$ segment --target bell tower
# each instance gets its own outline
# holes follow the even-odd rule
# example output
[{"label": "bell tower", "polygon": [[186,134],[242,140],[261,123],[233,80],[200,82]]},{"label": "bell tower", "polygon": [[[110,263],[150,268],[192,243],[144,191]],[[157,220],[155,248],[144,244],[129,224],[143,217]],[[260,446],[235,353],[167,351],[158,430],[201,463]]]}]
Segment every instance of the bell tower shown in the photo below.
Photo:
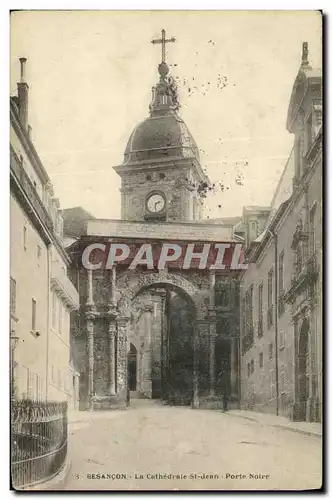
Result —
[{"label": "bell tower", "polygon": [[180,118],[178,111],[180,107],[176,82],[169,74],[169,68],[166,62],[166,43],[175,42],[175,38],[167,39],[164,29],[160,39],[152,40],[152,44],[161,44],[162,50],[162,60],[158,67],[159,81],[152,89],[152,98],[149,108],[149,117],[135,127],[130,136],[124,155],[123,164],[113,167],[121,178],[121,216],[123,220],[168,221],[191,221],[200,219],[202,210],[201,201],[197,195],[197,187],[201,182],[209,182],[201,167],[198,148],[184,121]]}]

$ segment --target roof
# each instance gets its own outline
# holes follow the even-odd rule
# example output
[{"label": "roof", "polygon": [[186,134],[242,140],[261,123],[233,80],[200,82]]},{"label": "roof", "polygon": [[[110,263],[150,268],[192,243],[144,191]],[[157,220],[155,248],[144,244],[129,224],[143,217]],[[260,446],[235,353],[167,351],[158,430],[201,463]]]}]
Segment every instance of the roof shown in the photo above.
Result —
[{"label": "roof", "polygon": [[65,236],[70,237],[79,237],[84,233],[86,226],[87,220],[93,220],[96,218],[82,207],[73,207],[71,208],[63,209],[62,214],[64,222],[64,227],[63,231]]},{"label": "roof", "polygon": [[135,127],[128,141],[124,156],[124,164],[134,162],[160,158],[175,157],[196,158],[199,162],[199,152],[196,143],[189,130],[184,122],[175,111],[170,111],[164,115],[150,116]]},{"label": "roof", "polygon": [[287,129],[289,132],[293,132],[294,121],[297,114],[305,96],[307,94],[309,87],[314,87],[318,88],[321,93],[322,77],[322,70],[319,68],[313,68],[309,66],[303,67],[301,66],[299,70],[293,86],[287,116]]}]

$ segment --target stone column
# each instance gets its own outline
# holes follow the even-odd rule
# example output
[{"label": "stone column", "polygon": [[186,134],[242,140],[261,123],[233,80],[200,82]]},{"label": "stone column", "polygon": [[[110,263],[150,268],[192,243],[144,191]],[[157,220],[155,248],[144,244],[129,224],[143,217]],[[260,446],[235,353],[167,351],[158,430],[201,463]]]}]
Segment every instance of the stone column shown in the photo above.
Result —
[{"label": "stone column", "polygon": [[145,395],[152,398],[152,341],[151,335],[152,329],[152,318],[153,306],[150,304],[145,304],[143,308],[144,320],[145,334],[144,343],[143,366],[143,373],[142,388]]},{"label": "stone column", "polygon": [[199,325],[196,319],[194,327],[194,346],[193,379],[193,395],[192,408],[199,408],[199,357],[198,359],[199,353]]},{"label": "stone column", "polygon": [[88,295],[86,305],[89,306],[94,306],[93,293],[93,276],[92,271],[90,268],[88,271],[87,269],[88,285]]},{"label": "stone column", "polygon": [[121,316],[116,318],[117,324],[117,377],[117,391],[118,395],[122,402],[126,402],[127,398],[127,334],[127,330],[129,321],[129,317],[125,316]]},{"label": "stone column", "polygon": [[109,335],[109,391],[110,395],[115,395],[116,392],[115,387],[116,376],[115,355],[115,350],[116,328],[116,313],[111,308],[108,313],[109,317],[109,327],[108,331]]},{"label": "stone column", "polygon": [[88,282],[88,294],[86,306],[86,316],[87,340],[88,362],[88,392],[89,410],[92,411],[93,409],[94,383],[94,322],[96,315],[94,303],[93,298],[93,279],[92,270],[87,270]]},{"label": "stone column", "polygon": [[87,342],[88,360],[88,389],[89,411],[93,410],[94,383],[94,322],[95,316],[92,310],[86,313]]},{"label": "stone column", "polygon": [[209,329],[210,333],[209,338],[209,371],[210,385],[210,389],[209,393],[211,397],[215,397],[215,385],[216,381],[215,372],[215,353],[216,331],[216,313],[215,308],[209,308]]},{"label": "stone column", "polygon": [[210,270],[209,274],[210,292],[209,322],[210,323],[209,350],[209,365],[210,387],[210,396],[213,397],[215,396],[215,352],[216,330],[216,322],[215,299],[215,271]]},{"label": "stone column", "polygon": [[111,270],[111,283],[110,300],[108,313],[109,321],[109,327],[108,331],[109,335],[109,394],[113,397],[116,393],[115,385],[116,379],[115,352],[116,326],[117,310],[115,298],[116,276],[116,268],[114,265]]},{"label": "stone column", "polygon": [[238,348],[238,338],[234,336],[230,336],[230,381],[231,397],[235,397],[236,398],[238,394],[238,381],[237,370]]}]

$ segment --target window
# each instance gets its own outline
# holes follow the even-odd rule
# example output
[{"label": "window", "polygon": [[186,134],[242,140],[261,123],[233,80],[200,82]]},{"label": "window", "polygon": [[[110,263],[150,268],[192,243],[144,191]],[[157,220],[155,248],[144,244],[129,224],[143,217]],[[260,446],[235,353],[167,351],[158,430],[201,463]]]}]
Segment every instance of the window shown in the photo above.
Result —
[{"label": "window", "polygon": [[249,362],[247,366],[247,370],[248,376],[249,378],[251,374],[251,363]]},{"label": "window", "polygon": [[165,179],[166,176],[165,173],[164,174],[163,172],[159,174],[159,178],[161,179]]},{"label": "window", "polygon": [[315,232],[316,216],[316,207],[317,207],[316,203],[315,203],[310,210],[309,221],[310,219],[310,231],[309,236],[310,240],[309,245],[310,243],[310,251],[311,255],[314,255],[316,250],[316,240],[315,236],[316,236]]},{"label": "window", "polygon": [[246,334],[252,341],[253,337],[253,285],[251,285],[247,291],[245,297],[245,307],[246,325],[245,323],[246,330]]},{"label": "window", "polygon": [[27,228],[25,225],[23,228],[23,242],[24,250],[28,249],[27,248]]},{"label": "window", "polygon": [[254,372],[254,360],[251,360],[251,374],[255,373]]},{"label": "window", "polygon": [[16,281],[12,278],[10,278],[10,309],[11,313],[15,314],[16,312]]},{"label": "window", "polygon": [[284,251],[282,251],[279,255],[279,295],[281,295],[283,293],[284,289]]},{"label": "window", "polygon": [[260,338],[263,334],[263,284],[262,282],[259,286],[258,291],[258,335]]},{"label": "window", "polygon": [[270,399],[273,399],[275,396],[275,370],[273,369],[272,368],[269,372],[270,386]]},{"label": "window", "polygon": [[259,359],[259,363],[261,369],[263,366],[263,352],[260,352]]},{"label": "window", "polygon": [[227,307],[229,306],[229,302],[230,288],[228,283],[222,282],[217,282],[215,286],[215,305],[221,307]]},{"label": "window", "polygon": [[52,326],[54,330],[56,326],[56,313],[57,297],[55,292],[53,290],[52,297]]},{"label": "window", "polygon": [[151,181],[152,179],[151,175],[149,173],[147,176],[146,174],[146,179],[147,181]]},{"label": "window", "polygon": [[36,300],[34,299],[32,299],[32,321],[31,326],[32,324],[32,330],[35,331],[36,329]]},{"label": "window", "polygon": [[273,268],[271,268],[268,274],[268,308],[272,305],[273,297]]},{"label": "window", "polygon": [[284,291],[284,251],[282,251],[279,255],[278,277],[279,294],[278,299],[278,310],[279,316],[283,314],[285,312]]},{"label": "window", "polygon": [[279,378],[279,384],[280,394],[285,394],[285,369],[283,365],[280,367]]},{"label": "window", "polygon": [[273,343],[270,343],[269,346],[269,360],[272,360],[273,356]]},{"label": "window", "polygon": [[284,349],[285,345],[285,334],[284,330],[280,330],[279,333],[279,350],[280,350]]},{"label": "window", "polygon": [[274,272],[273,268],[271,268],[268,274],[268,324],[268,328],[270,328],[273,324],[273,276]]}]

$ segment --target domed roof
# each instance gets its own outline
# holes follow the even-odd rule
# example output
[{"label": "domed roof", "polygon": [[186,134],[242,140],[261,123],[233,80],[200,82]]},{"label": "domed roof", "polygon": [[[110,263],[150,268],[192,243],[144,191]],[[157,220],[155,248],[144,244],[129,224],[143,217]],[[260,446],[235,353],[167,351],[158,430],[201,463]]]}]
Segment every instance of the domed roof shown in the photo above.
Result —
[{"label": "domed roof", "polygon": [[196,144],[191,134],[183,120],[179,117],[175,111],[168,111],[168,113],[155,116],[151,116],[136,126],[129,139],[124,156],[124,164],[128,163],[154,159],[171,157],[196,158],[199,162],[199,152]]}]

